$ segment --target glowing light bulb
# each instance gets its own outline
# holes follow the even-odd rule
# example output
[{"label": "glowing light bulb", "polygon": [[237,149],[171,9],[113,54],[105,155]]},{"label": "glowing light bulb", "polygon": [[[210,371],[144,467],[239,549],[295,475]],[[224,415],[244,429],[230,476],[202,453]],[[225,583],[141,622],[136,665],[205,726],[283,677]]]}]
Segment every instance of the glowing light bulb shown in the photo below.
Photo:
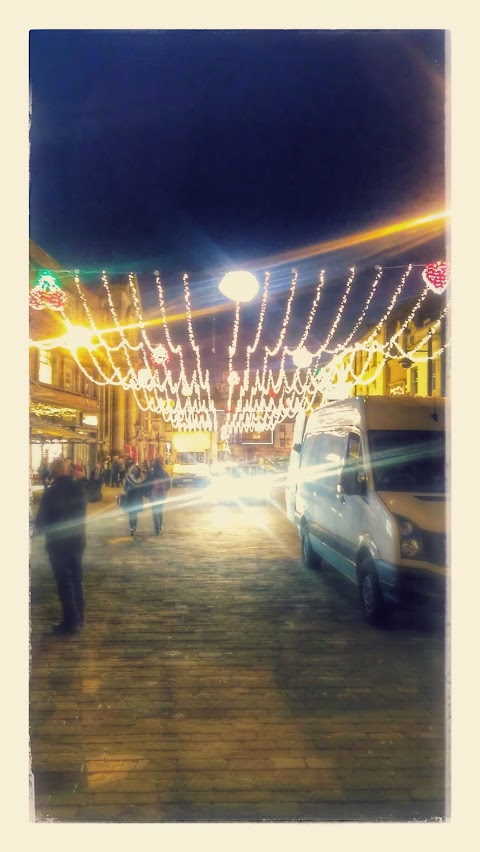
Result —
[{"label": "glowing light bulb", "polygon": [[296,349],[293,353],[292,358],[295,365],[299,368],[305,368],[309,367],[312,361],[313,355],[304,347]]},{"label": "glowing light bulb", "polygon": [[245,271],[231,271],[224,276],[219,285],[219,290],[226,296],[236,302],[247,302],[254,298],[258,292],[259,286],[257,279],[252,273]]},{"label": "glowing light bulb", "polygon": [[73,351],[75,351],[82,348],[89,349],[93,348],[96,344],[94,344],[92,339],[93,335],[92,330],[85,327],[72,325],[68,324],[66,333],[64,339],[68,346]]}]

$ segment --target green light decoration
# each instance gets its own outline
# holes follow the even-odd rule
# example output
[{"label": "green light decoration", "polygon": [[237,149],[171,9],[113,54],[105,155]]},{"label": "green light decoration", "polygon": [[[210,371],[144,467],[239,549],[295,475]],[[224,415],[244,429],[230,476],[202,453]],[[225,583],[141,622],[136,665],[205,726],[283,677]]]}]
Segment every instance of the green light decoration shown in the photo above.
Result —
[{"label": "green light decoration", "polygon": [[48,308],[58,311],[62,311],[66,301],[66,295],[61,289],[55,276],[48,272],[43,272],[40,276],[35,286],[30,293],[29,300],[30,307],[35,310],[41,310]]}]

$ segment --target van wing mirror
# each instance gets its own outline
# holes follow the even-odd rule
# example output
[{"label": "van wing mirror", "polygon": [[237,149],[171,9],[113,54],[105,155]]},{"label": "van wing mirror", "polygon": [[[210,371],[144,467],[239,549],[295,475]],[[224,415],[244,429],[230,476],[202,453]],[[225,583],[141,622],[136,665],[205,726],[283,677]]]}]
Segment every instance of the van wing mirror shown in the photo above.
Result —
[{"label": "van wing mirror", "polygon": [[298,453],[300,453],[301,449],[301,445],[300,443],[296,443],[292,446],[292,450]]},{"label": "van wing mirror", "polygon": [[363,497],[366,493],[366,477],[363,471],[355,465],[353,466],[346,465],[342,470],[340,478],[340,483],[346,495],[352,495],[357,494]]}]

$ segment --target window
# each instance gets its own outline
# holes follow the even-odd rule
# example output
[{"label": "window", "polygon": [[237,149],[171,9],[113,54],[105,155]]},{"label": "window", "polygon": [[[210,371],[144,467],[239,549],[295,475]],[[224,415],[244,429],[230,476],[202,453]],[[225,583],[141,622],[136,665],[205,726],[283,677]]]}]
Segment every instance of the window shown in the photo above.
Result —
[{"label": "window", "polygon": [[56,386],[60,385],[59,384],[60,370],[59,355],[52,355],[52,384]]},{"label": "window", "polygon": [[314,435],[308,435],[305,440],[301,458],[301,469],[309,468],[306,478],[326,487],[336,487],[339,472],[345,453],[346,437],[340,433],[322,432]]},{"label": "window", "polygon": [[444,432],[412,430],[369,430],[368,437],[373,475],[376,490],[420,493],[445,493],[445,470],[446,440]]},{"label": "window", "polygon": [[82,393],[82,385],[83,375],[77,367],[73,367],[73,390],[78,393]]},{"label": "window", "polygon": [[359,435],[355,433],[350,433],[345,463],[345,468],[350,471],[358,482],[364,475],[363,455],[362,450],[361,439]]},{"label": "window", "polygon": [[64,388],[69,390],[72,389],[72,384],[73,380],[72,375],[72,363],[65,361],[64,363],[63,378],[63,382]]},{"label": "window", "polygon": [[418,394],[418,367],[413,367],[411,370],[411,389],[413,394],[416,395]]},{"label": "window", "polygon": [[47,384],[52,384],[52,357],[51,352],[40,351],[39,356],[39,369],[38,378],[40,382]]}]

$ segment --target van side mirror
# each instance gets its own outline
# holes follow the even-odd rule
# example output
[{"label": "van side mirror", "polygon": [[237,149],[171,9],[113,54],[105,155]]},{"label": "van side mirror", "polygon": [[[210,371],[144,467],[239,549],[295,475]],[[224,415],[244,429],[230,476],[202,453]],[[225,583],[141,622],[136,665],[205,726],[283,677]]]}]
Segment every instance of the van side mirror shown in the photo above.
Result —
[{"label": "van side mirror", "polygon": [[363,472],[355,465],[352,466],[346,465],[341,472],[340,483],[344,490],[345,494],[350,495],[357,494],[364,497],[366,493],[366,478]]},{"label": "van side mirror", "polygon": [[300,453],[301,449],[301,444],[297,443],[296,443],[292,446],[292,450],[298,453]]}]

